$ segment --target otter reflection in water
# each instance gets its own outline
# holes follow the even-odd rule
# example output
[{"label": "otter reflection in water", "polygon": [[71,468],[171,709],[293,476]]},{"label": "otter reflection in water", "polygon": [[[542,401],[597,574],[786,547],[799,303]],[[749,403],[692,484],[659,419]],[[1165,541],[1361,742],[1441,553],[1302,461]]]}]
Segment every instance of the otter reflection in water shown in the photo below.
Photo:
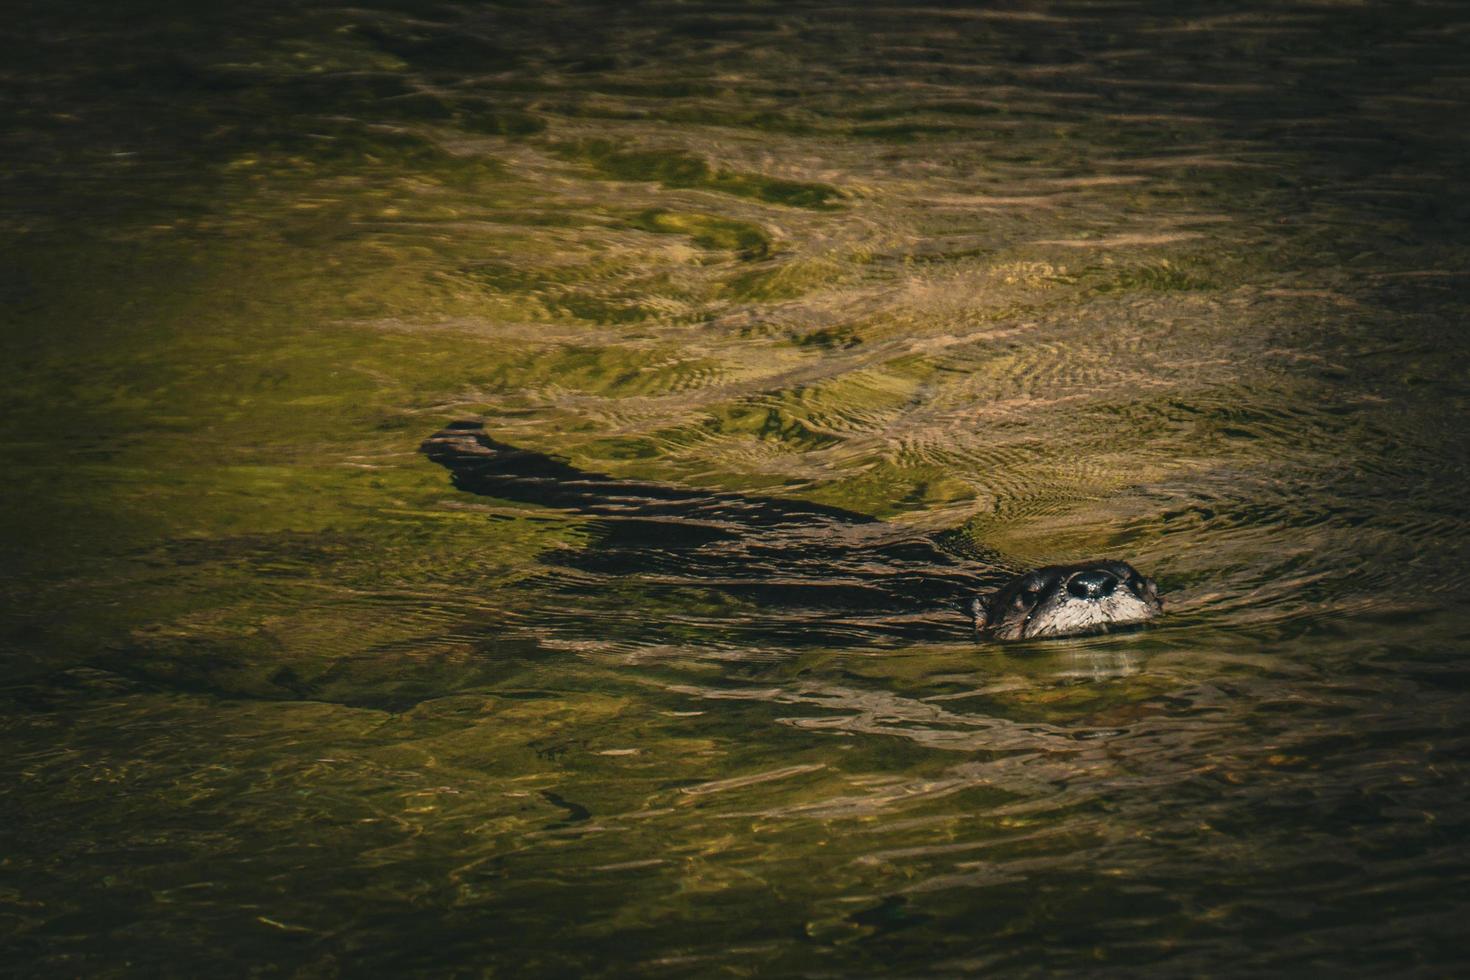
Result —
[{"label": "otter reflection in water", "polygon": [[461,421],[429,437],[420,448],[433,461],[448,468],[457,488],[485,496],[573,510],[592,518],[600,533],[594,547],[547,556],[547,560],[598,573],[637,576],[662,583],[713,588],[783,609],[784,631],[805,643],[851,640],[856,632],[884,634],[910,640],[952,638],[966,607],[981,635],[1004,640],[1075,635],[1141,622],[1162,611],[1155,584],[1119,560],[1047,567],[1016,576],[961,560],[977,557],[958,534],[925,536],[842,508],[795,500],[692,489],[590,473],[548,456],[501,443],[484,434],[481,423]]}]

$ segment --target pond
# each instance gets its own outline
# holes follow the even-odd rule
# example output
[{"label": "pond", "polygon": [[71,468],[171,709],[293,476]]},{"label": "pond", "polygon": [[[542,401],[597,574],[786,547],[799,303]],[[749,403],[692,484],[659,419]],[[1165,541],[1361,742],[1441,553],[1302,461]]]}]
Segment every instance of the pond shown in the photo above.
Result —
[{"label": "pond", "polygon": [[[1470,361],[1470,7],[1457,3],[1014,2],[999,4],[412,2],[103,5],[25,0],[5,29],[3,264],[3,683],[0,687],[0,927],[8,974],[54,975],[885,976],[1311,973],[1444,976],[1465,969],[1461,924],[1470,869],[1467,553]],[[637,529],[604,511],[458,488],[419,446],[456,421],[503,443],[619,479],[787,502],[763,536],[674,514]],[[959,596],[1029,567],[1122,557],[1159,581],[1167,615],[1140,630],[1008,644],[978,642]]]}]

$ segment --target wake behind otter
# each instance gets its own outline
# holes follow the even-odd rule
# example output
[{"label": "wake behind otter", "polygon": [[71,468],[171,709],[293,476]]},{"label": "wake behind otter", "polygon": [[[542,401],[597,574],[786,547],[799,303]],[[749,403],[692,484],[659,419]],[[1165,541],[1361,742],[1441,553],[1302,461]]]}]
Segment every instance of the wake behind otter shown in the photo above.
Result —
[{"label": "wake behind otter", "polygon": [[[588,548],[551,551],[539,556],[543,562],[625,582],[631,578],[648,585],[715,591],[779,613],[782,624],[801,623],[798,629],[778,628],[784,642],[925,641],[960,640],[972,637],[967,611],[972,598],[1018,580],[1001,567],[975,567],[945,545],[945,535],[926,535],[839,507],[789,499],[682,487],[583,471],[562,460],[497,441],[477,422],[458,422],[429,437],[420,447],[428,458],[450,470],[455,487],[478,495],[566,510],[592,518],[595,542]],[[998,638],[1064,634],[1108,627],[1108,615],[1078,618],[1079,627],[1021,632],[990,630]]]}]

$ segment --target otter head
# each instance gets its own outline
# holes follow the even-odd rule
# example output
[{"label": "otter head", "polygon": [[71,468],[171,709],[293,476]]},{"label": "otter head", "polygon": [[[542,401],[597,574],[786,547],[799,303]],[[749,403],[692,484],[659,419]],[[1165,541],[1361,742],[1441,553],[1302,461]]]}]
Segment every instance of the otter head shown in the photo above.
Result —
[{"label": "otter head", "polygon": [[1160,614],[1162,607],[1155,582],[1143,576],[1124,561],[1104,560],[1073,565],[1044,567],[1016,577],[997,591],[973,600],[972,609],[977,629],[993,638],[1007,640],[1065,636],[1104,631],[1116,626],[1141,622]]}]

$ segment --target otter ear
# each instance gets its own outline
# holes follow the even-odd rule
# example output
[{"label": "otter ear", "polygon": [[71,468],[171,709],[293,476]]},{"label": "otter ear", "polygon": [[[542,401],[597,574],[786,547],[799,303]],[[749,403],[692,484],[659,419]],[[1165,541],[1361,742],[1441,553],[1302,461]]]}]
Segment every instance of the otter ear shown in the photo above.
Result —
[{"label": "otter ear", "polygon": [[991,602],[993,601],[994,596],[980,596],[971,600],[971,612],[977,628],[987,625]]}]

